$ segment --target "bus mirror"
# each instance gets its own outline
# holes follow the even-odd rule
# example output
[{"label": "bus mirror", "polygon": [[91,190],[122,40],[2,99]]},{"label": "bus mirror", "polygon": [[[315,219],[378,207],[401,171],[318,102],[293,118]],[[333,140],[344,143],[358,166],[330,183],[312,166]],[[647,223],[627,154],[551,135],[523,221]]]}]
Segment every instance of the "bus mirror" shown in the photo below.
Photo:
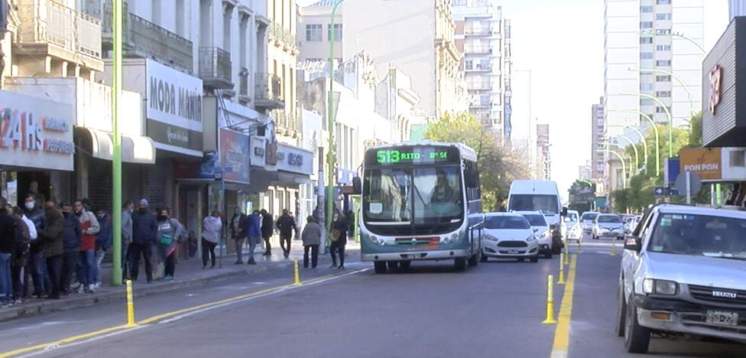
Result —
[{"label": "bus mirror", "polygon": [[362,185],[361,182],[360,177],[353,177],[353,181],[352,182],[354,194],[361,194],[361,189]]},{"label": "bus mirror", "polygon": [[561,216],[564,217],[566,217],[568,214],[568,209],[567,207],[563,207],[561,212]]}]

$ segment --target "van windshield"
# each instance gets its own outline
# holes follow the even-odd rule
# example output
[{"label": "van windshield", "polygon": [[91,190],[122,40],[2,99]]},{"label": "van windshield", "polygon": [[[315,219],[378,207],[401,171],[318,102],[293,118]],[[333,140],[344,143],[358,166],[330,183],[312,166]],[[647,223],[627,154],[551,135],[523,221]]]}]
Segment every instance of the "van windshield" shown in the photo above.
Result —
[{"label": "van windshield", "polygon": [[539,211],[545,214],[555,215],[559,214],[559,208],[558,197],[555,195],[522,194],[512,194],[510,197],[509,210],[514,211]]}]

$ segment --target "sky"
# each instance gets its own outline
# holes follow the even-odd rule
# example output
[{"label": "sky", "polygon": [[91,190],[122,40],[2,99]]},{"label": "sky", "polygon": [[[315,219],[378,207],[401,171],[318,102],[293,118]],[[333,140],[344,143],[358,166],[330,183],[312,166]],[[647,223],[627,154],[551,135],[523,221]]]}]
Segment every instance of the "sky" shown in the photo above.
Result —
[{"label": "sky", "polygon": [[[515,141],[526,140],[531,126],[535,129],[536,123],[548,123],[550,127],[552,170],[552,179],[557,181],[563,198],[568,198],[567,190],[578,176],[578,167],[590,160],[591,136],[591,105],[598,102],[603,93],[603,0],[505,0],[497,2],[502,5],[504,17],[511,19],[514,69],[513,80],[513,137]],[[705,5],[705,48],[709,49],[718,38],[727,24],[727,0],[706,0]],[[317,0],[298,0],[298,4],[302,6]],[[531,71],[531,87],[527,70]],[[531,115],[529,118],[529,103],[531,103]]]}]

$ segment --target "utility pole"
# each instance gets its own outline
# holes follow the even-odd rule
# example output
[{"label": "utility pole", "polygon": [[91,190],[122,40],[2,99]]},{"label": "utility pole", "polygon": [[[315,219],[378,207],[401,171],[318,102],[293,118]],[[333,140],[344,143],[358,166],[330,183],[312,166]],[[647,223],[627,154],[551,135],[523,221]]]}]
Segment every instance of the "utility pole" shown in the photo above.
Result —
[{"label": "utility pole", "polygon": [[327,173],[326,204],[325,213],[327,237],[327,242],[331,236],[333,220],[335,195],[335,177],[334,173],[336,161],[336,150],[334,133],[335,133],[334,103],[333,96],[334,70],[334,49],[335,35],[334,31],[335,15],[338,8],[343,0],[337,0],[334,4],[332,10],[328,29],[329,49],[328,65],[329,67],[329,86],[327,98],[327,106],[326,110],[328,123],[327,127],[328,139],[327,160]]},{"label": "utility pole", "polygon": [[113,58],[112,73],[113,77],[112,102],[112,120],[113,142],[112,165],[112,203],[113,255],[112,284],[119,287],[122,283],[122,241],[121,237],[122,231],[122,197],[121,168],[122,164],[121,159],[121,137],[119,131],[120,100],[122,83],[122,40],[123,0],[113,0]]}]

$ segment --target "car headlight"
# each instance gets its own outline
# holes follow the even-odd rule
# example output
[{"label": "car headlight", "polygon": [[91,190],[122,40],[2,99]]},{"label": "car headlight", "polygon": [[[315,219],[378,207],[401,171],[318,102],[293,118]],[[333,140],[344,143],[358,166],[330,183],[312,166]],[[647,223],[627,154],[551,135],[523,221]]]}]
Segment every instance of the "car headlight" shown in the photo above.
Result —
[{"label": "car headlight", "polygon": [[670,296],[676,295],[678,291],[678,284],[673,281],[663,280],[649,279],[645,279],[643,283],[643,290],[645,294],[669,295]]},{"label": "car headlight", "polygon": [[486,240],[491,241],[500,241],[494,236],[489,234],[485,234],[484,237]]}]

